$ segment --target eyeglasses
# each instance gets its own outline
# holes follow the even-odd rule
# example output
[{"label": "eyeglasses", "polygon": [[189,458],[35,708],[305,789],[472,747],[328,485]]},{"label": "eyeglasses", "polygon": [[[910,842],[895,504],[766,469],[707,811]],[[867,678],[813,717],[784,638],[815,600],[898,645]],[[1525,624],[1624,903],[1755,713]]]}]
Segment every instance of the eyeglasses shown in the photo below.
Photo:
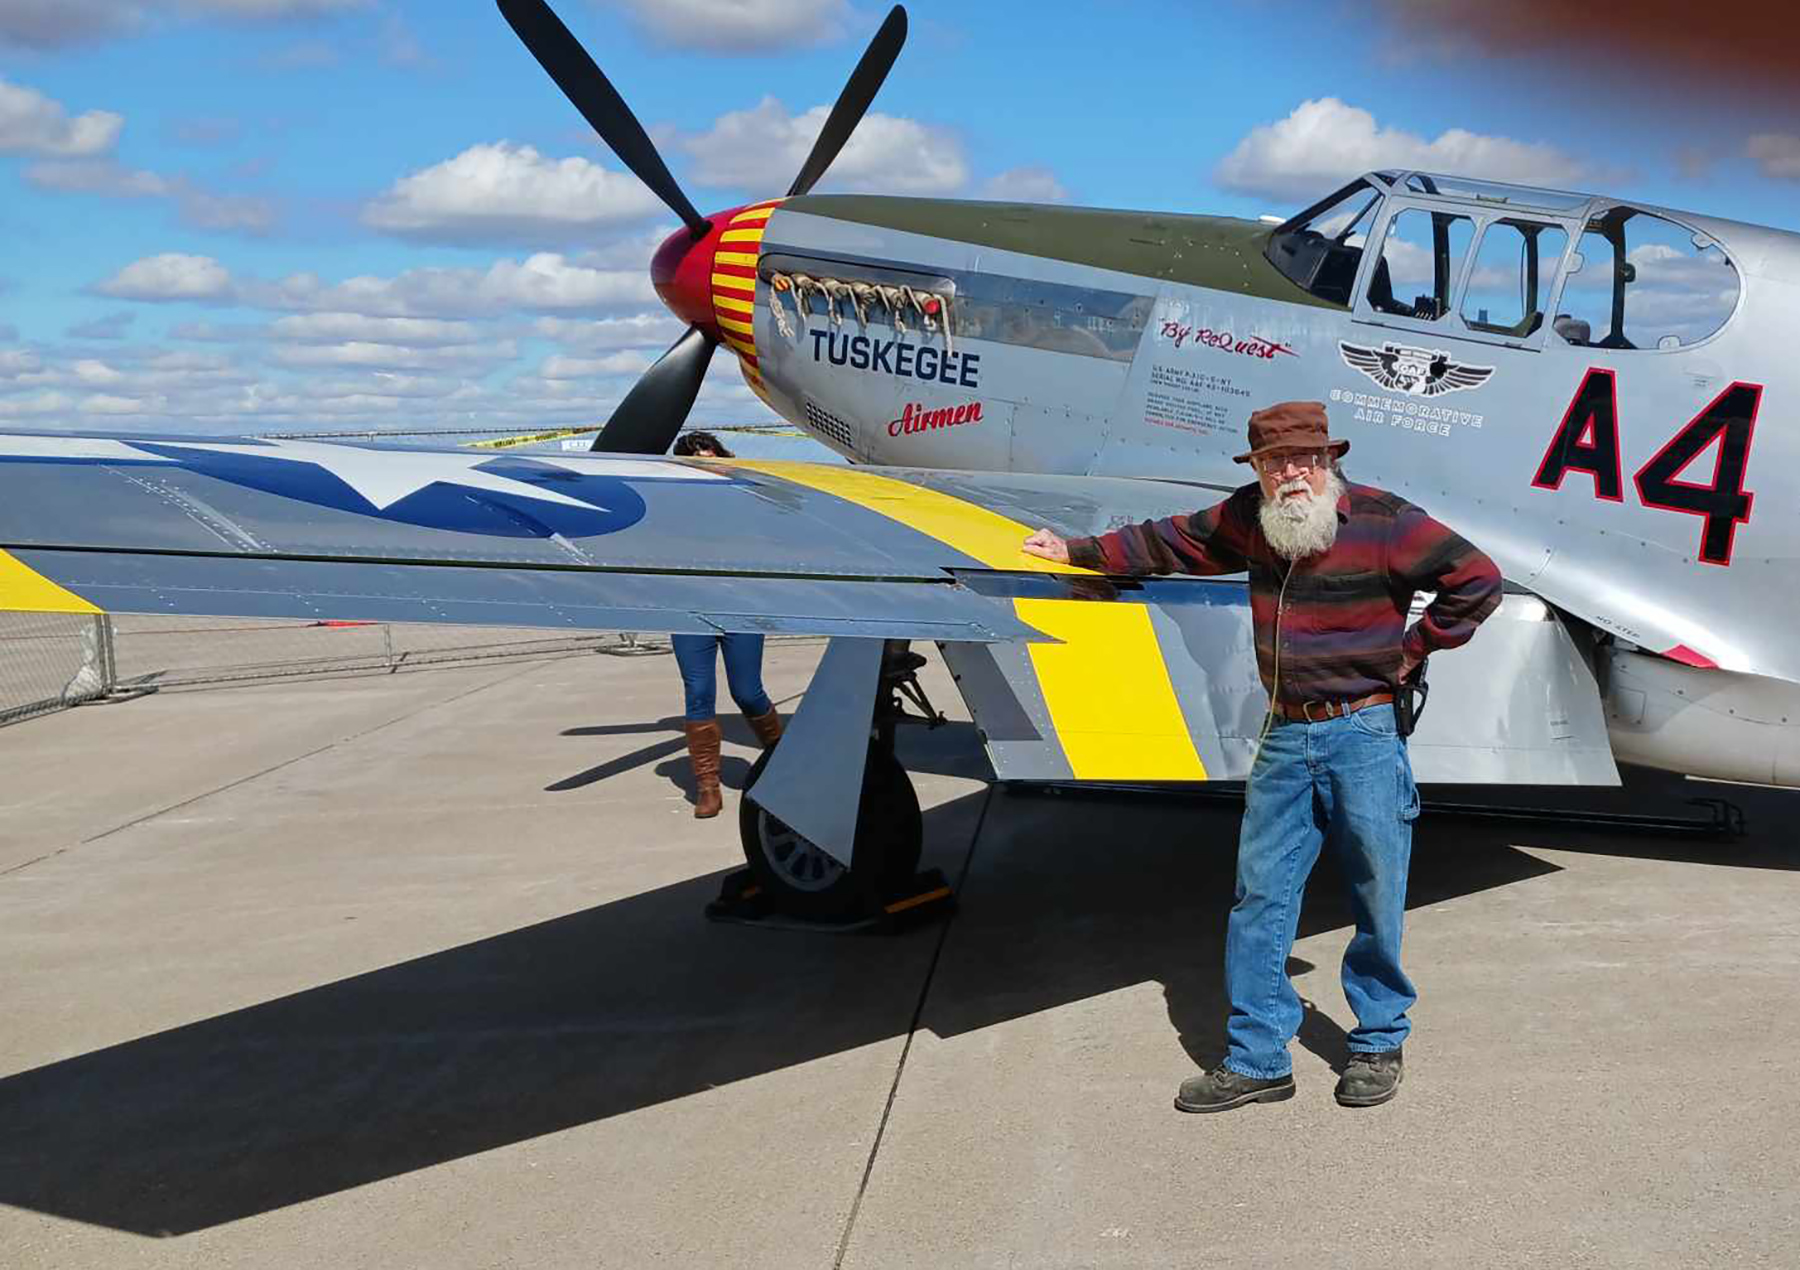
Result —
[{"label": "eyeglasses", "polygon": [[1285,453],[1259,457],[1254,460],[1255,467],[1261,474],[1272,475],[1286,471],[1291,465],[1303,471],[1314,470],[1325,467],[1331,458],[1328,452],[1314,450]]}]

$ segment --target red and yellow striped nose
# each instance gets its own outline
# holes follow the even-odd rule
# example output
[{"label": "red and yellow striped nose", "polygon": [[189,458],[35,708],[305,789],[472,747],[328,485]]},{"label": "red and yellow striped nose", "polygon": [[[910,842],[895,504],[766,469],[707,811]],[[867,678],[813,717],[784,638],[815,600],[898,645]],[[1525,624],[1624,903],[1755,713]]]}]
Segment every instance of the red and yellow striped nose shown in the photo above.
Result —
[{"label": "red and yellow striped nose", "polygon": [[708,231],[697,239],[686,229],[675,230],[658,248],[651,263],[651,281],[660,298],[674,315],[718,338],[737,336],[750,343],[757,260],[766,223],[780,200],[733,209],[711,217]]},{"label": "red and yellow striped nose", "polygon": [[734,209],[710,217],[708,232],[696,239],[686,228],[675,231],[660,245],[650,265],[654,289],[673,314],[733,349],[743,362],[746,380],[760,393],[753,320],[758,257],[767,221],[782,200],[771,200]]}]

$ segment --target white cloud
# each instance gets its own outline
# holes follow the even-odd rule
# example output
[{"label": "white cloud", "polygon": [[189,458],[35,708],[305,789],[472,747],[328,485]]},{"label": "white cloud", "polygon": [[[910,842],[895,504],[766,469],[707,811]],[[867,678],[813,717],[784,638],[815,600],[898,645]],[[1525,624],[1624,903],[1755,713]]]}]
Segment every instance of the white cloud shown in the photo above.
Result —
[{"label": "white cloud", "polygon": [[66,417],[74,405],[74,400],[59,392],[44,392],[28,397],[0,398],[0,418],[59,416]]},{"label": "white cloud", "polygon": [[985,199],[1033,203],[1060,203],[1068,201],[1069,193],[1048,167],[1026,166],[1001,172],[983,184],[980,196]]},{"label": "white cloud", "polygon": [[92,415],[129,415],[141,413],[147,404],[141,399],[125,397],[112,394],[92,394],[79,401],[77,408],[83,412]]},{"label": "white cloud", "polygon": [[531,327],[536,335],[556,341],[571,350],[590,353],[624,349],[663,349],[672,344],[687,328],[681,321],[665,313],[643,313],[625,317],[594,320],[581,320],[553,317],[538,318]]},{"label": "white cloud", "polygon": [[135,322],[137,314],[130,310],[121,310],[69,327],[65,333],[69,338],[92,340],[122,340],[128,333],[128,328]]},{"label": "white cloud", "polygon": [[811,45],[832,40],[843,35],[845,19],[851,12],[846,0],[612,0],[613,6],[631,15],[646,34],[667,45],[724,53],[752,53],[777,48]]},{"label": "white cloud", "polygon": [[229,272],[213,258],[179,253],[165,253],[135,261],[93,288],[98,293],[119,298],[154,302],[205,299],[224,299],[232,294],[234,285]]},{"label": "white cloud", "polygon": [[382,19],[379,41],[383,60],[391,65],[410,68],[422,68],[434,65],[434,60],[425,52],[424,48],[402,16],[395,12],[388,12]]},{"label": "white cloud", "polygon": [[75,380],[90,386],[105,385],[116,385],[124,381],[125,376],[120,372],[103,361],[89,358],[76,360],[71,367]]},{"label": "white cloud", "polygon": [[1319,197],[1363,171],[1385,167],[1414,168],[1554,186],[1580,185],[1601,175],[1590,165],[1551,146],[1451,129],[1430,140],[1395,128],[1380,128],[1370,112],[1329,97],[1304,102],[1282,120],[1254,128],[1216,167],[1213,178],[1222,188],[1277,200],[1298,200]]},{"label": "white cloud", "polygon": [[634,176],[611,171],[583,157],[548,158],[530,146],[501,142],[475,145],[449,160],[402,178],[364,209],[363,222],[373,228],[398,235],[448,243],[506,242],[550,245],[581,242],[601,230],[658,214],[662,205]]},{"label": "white cloud", "polygon": [[546,358],[539,370],[539,375],[546,380],[563,380],[622,375],[639,375],[651,365],[651,359],[635,351],[622,351],[595,358],[580,358],[556,355]]},{"label": "white cloud", "polygon": [[343,312],[320,312],[282,317],[272,324],[267,333],[277,340],[302,343],[337,343],[349,341],[419,346],[470,344],[477,338],[476,328],[468,322],[404,317],[379,317]]},{"label": "white cloud", "polygon": [[276,208],[268,200],[255,197],[219,194],[201,188],[184,177],[169,178],[148,170],[126,168],[111,157],[37,162],[24,170],[26,180],[37,187],[63,193],[78,193],[111,198],[167,198],[173,202],[184,224],[206,230],[259,234],[267,232],[277,220]]},{"label": "white cloud", "polygon": [[14,350],[0,350],[0,379],[14,379],[20,376],[42,371],[42,361],[37,354],[29,350],[16,349]]},{"label": "white cloud", "polygon": [[238,119],[227,116],[201,115],[172,121],[164,127],[165,135],[179,144],[202,148],[208,148],[230,144],[239,140],[243,133],[243,125]]},{"label": "white cloud", "polygon": [[84,193],[116,198],[166,197],[173,192],[173,187],[165,178],[146,170],[131,170],[110,158],[39,162],[26,167],[24,174],[28,182],[40,188],[66,193]]},{"label": "white cloud", "polygon": [[[773,192],[786,185],[799,170],[829,115],[829,106],[820,105],[794,116],[774,96],[766,96],[755,108],[723,114],[707,133],[677,138],[677,145],[694,159],[694,180],[700,184]],[[951,132],[910,119],[873,113],[865,116],[820,183],[819,189],[877,191],[905,195],[949,194],[963,188],[969,175],[961,141]]]},{"label": "white cloud", "polygon": [[[391,318],[465,319],[519,313],[600,313],[642,308],[656,302],[647,274],[641,270],[599,270],[576,265],[558,253],[536,253],[524,259],[501,258],[486,268],[419,268],[391,277],[364,275],[331,284],[311,273],[297,273],[273,282],[252,277],[236,278],[212,257],[167,253],[134,262],[92,288],[98,294],[145,301],[213,299],[269,311]],[[181,329],[181,338],[236,339],[263,333],[253,330],[223,330],[202,324]],[[366,339],[370,328],[344,334]]]},{"label": "white cloud", "polygon": [[381,399],[408,400],[439,400],[468,393],[473,386],[463,380],[381,371],[374,371],[364,375],[306,382],[297,388],[302,394],[324,400],[358,400]]},{"label": "white cloud", "polygon": [[191,322],[178,324],[170,328],[169,334],[174,339],[219,343],[239,343],[262,338],[267,334],[267,327],[246,324],[234,325],[223,325],[207,322]]},{"label": "white cloud", "polygon": [[115,145],[124,122],[121,114],[93,109],[71,118],[63,105],[35,90],[0,79],[0,153],[29,155],[50,158],[81,158],[105,154]]},{"label": "white cloud", "polygon": [[324,40],[306,40],[288,46],[261,59],[260,64],[271,70],[286,71],[312,71],[329,69],[338,65],[342,59],[337,47]]},{"label": "white cloud", "polygon": [[147,358],[143,364],[150,370],[159,373],[205,374],[210,377],[231,373],[234,369],[234,362],[225,355],[182,350],[157,353]]},{"label": "white cloud", "polygon": [[[0,419],[51,419],[63,426],[238,433],[317,429],[530,428],[604,421],[628,389],[637,364],[600,358],[593,377],[557,378],[522,370],[519,347],[504,338],[488,338],[467,346],[409,348],[356,341],[335,344],[170,352],[151,345],[111,347],[105,360],[70,353],[0,352]],[[707,378],[691,421],[697,426],[771,420],[767,409],[744,387],[733,359],[719,356]],[[536,371],[578,371],[588,369],[574,364],[539,366]],[[486,382],[496,371],[506,377],[500,382]]]},{"label": "white cloud", "polygon": [[429,370],[464,373],[474,370],[482,373],[515,358],[519,351],[510,340],[460,346],[416,348],[362,341],[349,341],[330,345],[299,345],[279,347],[273,350],[272,359],[281,365],[293,367],[344,367],[392,370]]},{"label": "white cloud", "polygon": [[0,41],[37,49],[51,49],[118,36],[134,30],[143,20],[143,5],[116,0],[6,0],[0,7]]},{"label": "white cloud", "polygon": [[655,253],[665,239],[679,227],[673,222],[620,236],[612,241],[583,249],[571,258],[576,265],[600,269],[624,269],[646,272]]},{"label": "white cloud", "polygon": [[187,14],[198,16],[217,16],[244,20],[273,21],[320,16],[369,7],[373,0],[175,0],[174,7]]},{"label": "white cloud", "polygon": [[313,275],[293,275],[277,283],[244,288],[247,300],[258,307],[297,310],[332,310],[381,316],[417,316],[455,318],[496,315],[511,312],[596,312],[653,304],[655,296],[646,272],[597,270],[575,265],[558,253],[538,253],[524,259],[502,258],[485,269],[432,267],[410,270],[391,278],[361,276],[328,286]]},{"label": "white cloud", "polygon": [[269,200],[252,196],[220,194],[198,188],[182,179],[175,183],[174,195],[181,219],[185,224],[198,229],[261,235],[272,229],[279,217],[276,207]]},{"label": "white cloud", "polygon": [[269,22],[313,18],[369,6],[373,0],[0,0],[0,42],[36,49],[54,49],[129,35],[145,30],[156,18],[203,18]]},{"label": "white cloud", "polygon": [[1746,146],[1746,156],[1756,160],[1763,175],[1772,179],[1800,180],[1800,135],[1767,133],[1752,136]]}]

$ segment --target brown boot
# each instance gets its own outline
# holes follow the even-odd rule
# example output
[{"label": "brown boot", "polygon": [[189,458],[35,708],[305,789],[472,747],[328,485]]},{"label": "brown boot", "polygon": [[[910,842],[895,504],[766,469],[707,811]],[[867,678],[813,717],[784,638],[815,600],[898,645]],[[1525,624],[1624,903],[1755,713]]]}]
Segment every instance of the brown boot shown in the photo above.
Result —
[{"label": "brown boot", "polygon": [[715,718],[703,722],[685,721],[684,728],[696,786],[694,818],[710,818],[718,815],[723,807],[720,786],[720,750],[721,730]]},{"label": "brown boot", "polygon": [[762,749],[767,750],[773,747],[783,733],[782,721],[775,707],[771,706],[765,714],[756,716],[744,715]]}]

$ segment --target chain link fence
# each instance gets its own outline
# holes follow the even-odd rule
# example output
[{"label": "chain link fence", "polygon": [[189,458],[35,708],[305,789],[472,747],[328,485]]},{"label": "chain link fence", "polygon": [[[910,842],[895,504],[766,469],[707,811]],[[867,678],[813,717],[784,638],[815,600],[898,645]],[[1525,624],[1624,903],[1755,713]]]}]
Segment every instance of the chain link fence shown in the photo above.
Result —
[{"label": "chain link fence", "polygon": [[22,613],[0,613],[0,727],[105,695],[110,681],[108,630],[105,617]]},{"label": "chain link fence", "polygon": [[374,675],[505,658],[559,657],[589,653],[652,655],[670,651],[666,636],[591,632],[560,634],[538,630],[418,624],[215,619],[144,616],[82,616],[0,613],[0,727],[74,705],[164,690],[197,688],[308,677]]},{"label": "chain link fence", "polygon": [[[192,689],[303,678],[380,675],[500,659],[548,658],[597,653],[624,656],[667,654],[668,636],[608,632],[552,633],[541,630],[425,624],[160,617],[152,615],[90,616],[0,613],[0,727],[78,704],[121,699],[156,691]],[[769,643],[819,642],[815,636],[769,636]]]}]

